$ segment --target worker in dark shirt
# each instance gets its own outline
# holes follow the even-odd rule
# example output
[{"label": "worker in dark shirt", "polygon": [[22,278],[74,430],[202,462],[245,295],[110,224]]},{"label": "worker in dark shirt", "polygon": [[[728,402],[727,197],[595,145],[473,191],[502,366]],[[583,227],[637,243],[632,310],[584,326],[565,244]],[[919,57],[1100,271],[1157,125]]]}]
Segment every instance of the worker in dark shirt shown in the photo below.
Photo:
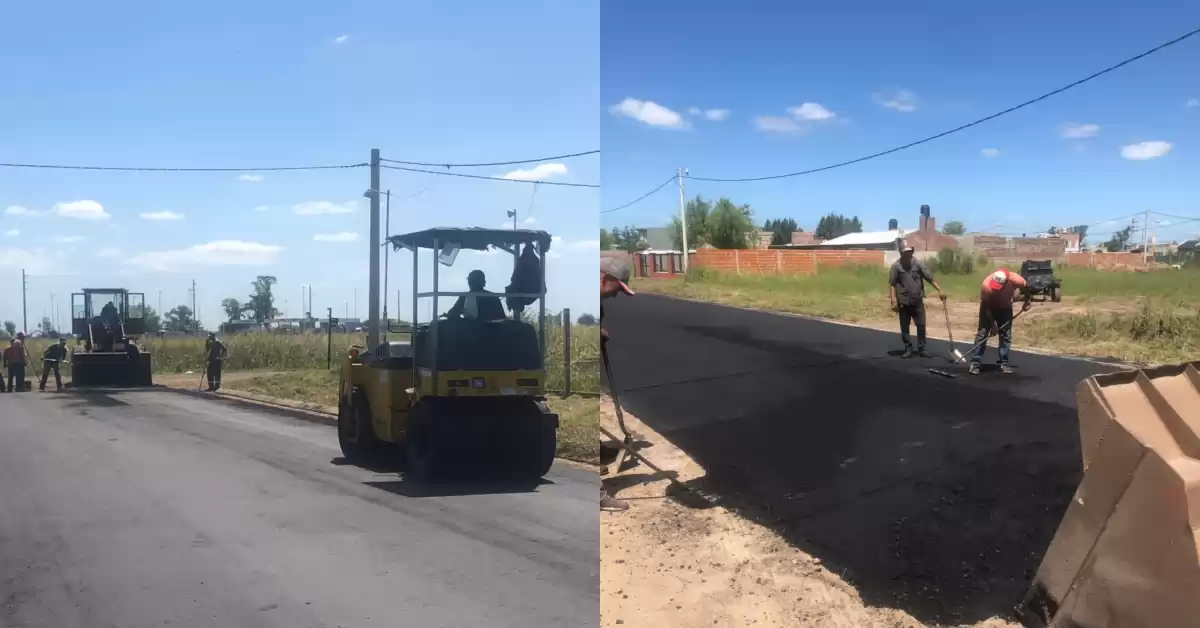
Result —
[{"label": "worker in dark shirt", "polygon": [[26,357],[25,350],[20,336],[11,340],[10,345],[3,353],[3,365],[7,370],[8,392],[19,392],[24,390]]},{"label": "worker in dark shirt", "polygon": [[68,352],[66,345],[66,338],[60,338],[58,342],[46,348],[43,354],[43,371],[40,378],[39,391],[44,391],[48,377],[52,369],[54,375],[56,386],[56,391],[62,391],[62,384],[60,372],[60,365],[67,360]]},{"label": "worker in dark shirt", "polygon": [[[451,319],[462,318],[489,321],[503,320],[507,319],[501,300],[499,296],[472,296],[459,296],[451,309],[446,312],[445,317]],[[494,294],[485,290],[486,278],[484,272],[477,269],[470,272],[467,279],[470,292],[477,293]]]},{"label": "worker in dark shirt", "polygon": [[[600,309],[602,350],[606,350],[606,345],[609,339],[609,335],[603,325],[604,315],[604,301],[622,294],[631,295],[635,293],[627,286],[631,275],[627,262],[619,258],[605,256],[600,259],[600,292],[601,302]],[[629,506],[625,501],[617,499],[609,495],[603,485],[602,479],[601,487],[600,506],[602,510],[619,511],[627,510]]]},{"label": "worker in dark shirt", "polygon": [[220,389],[221,382],[221,375],[223,362],[228,354],[228,348],[217,337],[215,333],[210,332],[205,344],[206,358],[206,372],[208,384],[208,392],[214,392]]},{"label": "worker in dark shirt", "polygon": [[926,323],[924,303],[924,283],[928,282],[938,291],[940,300],[945,301],[946,297],[928,269],[921,261],[914,258],[914,249],[910,246],[904,246],[899,259],[891,267],[889,275],[889,297],[892,311],[898,313],[904,350],[902,357],[906,359],[913,357],[914,353],[910,333],[910,325],[915,322],[917,334],[916,356],[931,357],[926,348]]}]

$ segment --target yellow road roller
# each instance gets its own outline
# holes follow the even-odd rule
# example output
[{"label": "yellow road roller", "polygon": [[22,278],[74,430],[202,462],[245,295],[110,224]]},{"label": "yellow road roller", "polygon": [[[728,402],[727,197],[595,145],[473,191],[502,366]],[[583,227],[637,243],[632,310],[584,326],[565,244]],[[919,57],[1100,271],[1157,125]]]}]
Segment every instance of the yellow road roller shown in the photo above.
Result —
[{"label": "yellow road roller", "polygon": [[[552,237],[544,231],[470,228],[437,228],[387,238],[394,249],[412,252],[412,323],[388,332],[399,332],[401,340],[386,340],[373,347],[353,347],[343,359],[339,383],[338,432],[340,447],[347,461],[356,464],[403,461],[406,479],[429,482],[487,469],[488,477],[539,478],[549,472],[555,458],[558,416],[549,409],[544,397],[546,324],[545,305],[545,270]],[[515,261],[513,281],[501,294],[482,290],[475,270],[468,279],[470,291],[446,291],[439,283],[439,266],[452,266],[461,250],[486,251],[490,249],[510,253]],[[422,252],[430,252],[432,291],[418,291]],[[432,300],[432,316],[427,322],[416,320],[422,298]],[[444,314],[438,315],[439,298],[456,297],[457,303]],[[523,311],[537,303],[536,325],[524,320]],[[504,300],[512,316],[500,305]]]}]

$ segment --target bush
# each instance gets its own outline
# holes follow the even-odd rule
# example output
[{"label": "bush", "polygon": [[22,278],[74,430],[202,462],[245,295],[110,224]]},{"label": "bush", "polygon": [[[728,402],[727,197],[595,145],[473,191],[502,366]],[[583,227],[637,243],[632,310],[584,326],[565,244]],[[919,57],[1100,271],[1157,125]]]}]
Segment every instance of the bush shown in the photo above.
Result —
[{"label": "bush", "polygon": [[981,255],[973,256],[957,248],[947,247],[938,252],[936,257],[926,260],[926,264],[933,273],[948,275],[973,275],[977,270],[987,267],[990,262],[986,256]]}]

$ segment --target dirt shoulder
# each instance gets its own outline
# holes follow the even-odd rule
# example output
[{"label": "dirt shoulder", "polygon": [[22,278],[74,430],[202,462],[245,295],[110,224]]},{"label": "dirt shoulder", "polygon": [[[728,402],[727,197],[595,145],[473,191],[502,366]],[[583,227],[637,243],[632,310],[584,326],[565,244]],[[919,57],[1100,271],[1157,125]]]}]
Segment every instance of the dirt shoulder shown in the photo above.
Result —
[{"label": "dirt shoulder", "polygon": [[[865,606],[857,591],[818,559],[786,543],[772,531],[741,518],[720,506],[703,509],[689,508],[665,497],[669,483],[641,464],[618,474],[613,467],[604,482],[609,491],[630,504],[629,511],[601,514],[601,626],[640,628],[717,626],[723,628],[750,626],[861,628],[925,628],[923,624],[901,610]],[[641,450],[658,466],[686,482],[703,476],[704,470],[682,451],[634,417],[625,412],[626,424],[650,444]],[[606,396],[601,400],[601,423],[617,434],[612,402]],[[1018,628],[1018,624],[997,617],[971,626],[975,628]]]}]

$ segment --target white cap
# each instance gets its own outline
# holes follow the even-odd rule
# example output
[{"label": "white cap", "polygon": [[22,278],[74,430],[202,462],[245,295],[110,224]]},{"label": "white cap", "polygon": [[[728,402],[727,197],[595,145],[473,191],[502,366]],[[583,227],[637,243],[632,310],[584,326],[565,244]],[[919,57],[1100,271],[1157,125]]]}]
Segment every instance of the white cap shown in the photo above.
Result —
[{"label": "white cap", "polygon": [[1008,279],[1007,275],[1008,274],[1001,270],[999,270],[994,272],[991,276],[991,280],[996,283],[1000,285],[1005,285]]}]

